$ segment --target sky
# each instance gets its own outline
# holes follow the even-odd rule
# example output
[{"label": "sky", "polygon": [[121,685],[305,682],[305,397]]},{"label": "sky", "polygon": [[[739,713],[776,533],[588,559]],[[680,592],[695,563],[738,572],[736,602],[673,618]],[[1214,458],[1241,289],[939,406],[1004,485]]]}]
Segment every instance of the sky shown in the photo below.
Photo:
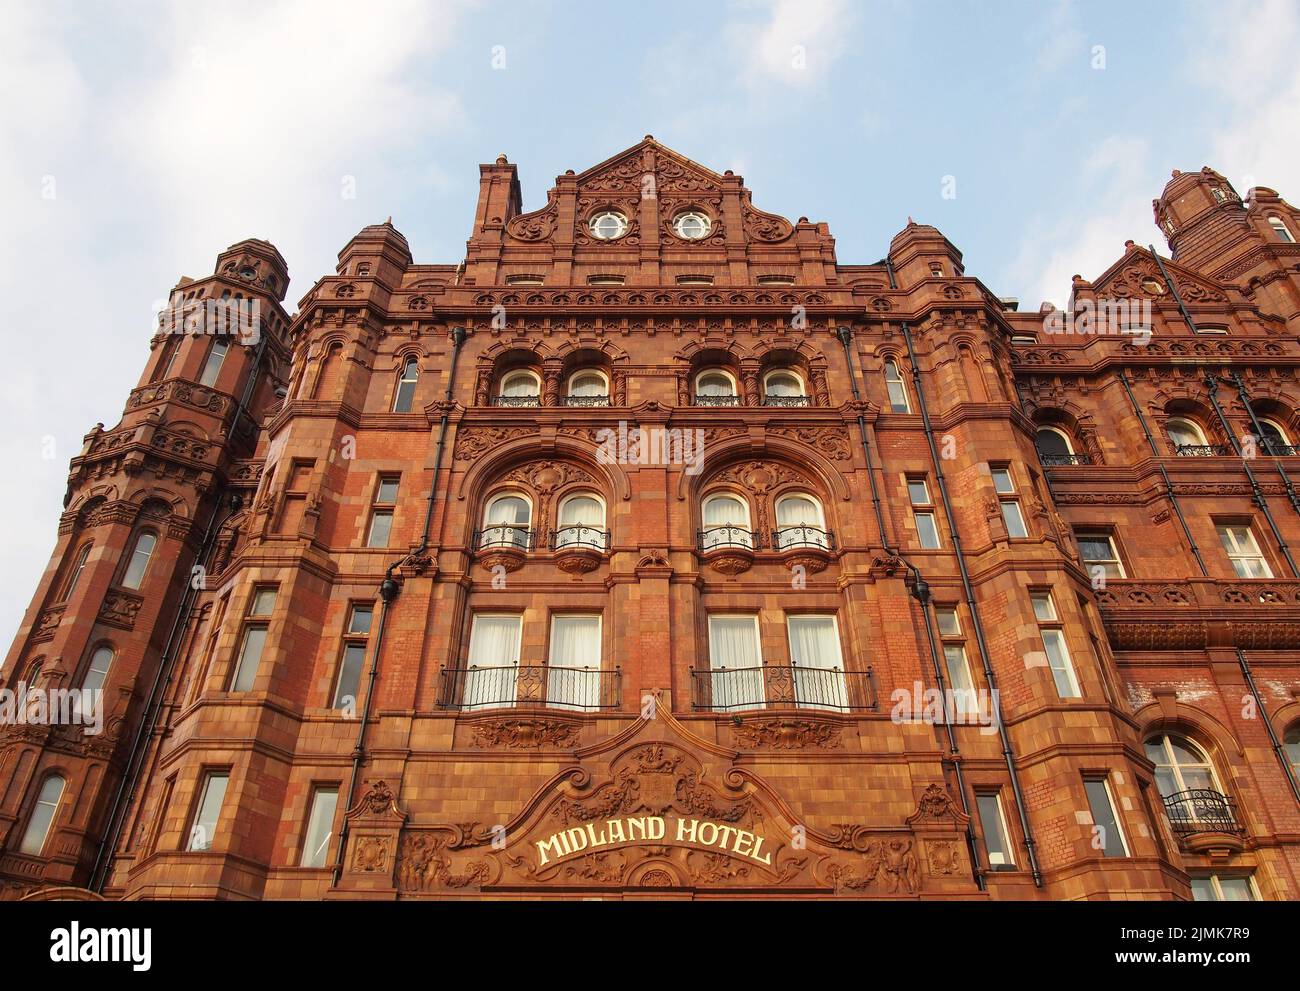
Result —
[{"label": "sky", "polygon": [[541,207],[556,175],[595,164],[651,135],[714,170],[740,173],[762,210],[829,223],[843,263],[875,263],[910,217],[939,227],[965,255],[966,272],[1026,308],[1066,299],[1074,272],[1092,279],[1120,256],[1127,238],[1161,246],[1150,206],[1173,171],[1215,166],[1243,193],[1256,183],[1300,199],[1300,4],[1294,0],[1115,2],[1108,0],[660,0],[654,3],[457,0],[225,0],[221,4],[4,0],[0,50],[0,312],[11,350],[0,368],[0,521],[0,637],[10,642],[54,546],[69,462],[97,421],[113,427],[146,359],[156,311],[179,277],[210,274],[218,251],[247,236],[270,239],[289,262],[291,311],[357,229],[391,216],[421,263],[458,263],[474,216],[479,165],[504,153],[518,166],[526,211]]}]

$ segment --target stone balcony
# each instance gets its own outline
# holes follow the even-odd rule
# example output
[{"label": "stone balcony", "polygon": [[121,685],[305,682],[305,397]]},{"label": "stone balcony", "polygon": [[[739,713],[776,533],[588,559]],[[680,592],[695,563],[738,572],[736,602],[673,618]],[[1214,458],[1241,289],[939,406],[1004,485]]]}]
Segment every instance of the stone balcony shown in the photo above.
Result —
[{"label": "stone balcony", "polygon": [[1110,580],[1095,593],[1109,641],[1116,650],[1162,650],[1231,647],[1260,650],[1300,648],[1300,579],[1231,579],[1195,578],[1180,581]]}]

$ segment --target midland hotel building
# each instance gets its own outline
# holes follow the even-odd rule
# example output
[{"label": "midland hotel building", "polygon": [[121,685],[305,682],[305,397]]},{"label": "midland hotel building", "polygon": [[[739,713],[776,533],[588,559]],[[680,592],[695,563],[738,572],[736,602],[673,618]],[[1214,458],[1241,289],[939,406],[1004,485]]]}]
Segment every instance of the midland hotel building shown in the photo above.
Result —
[{"label": "midland hotel building", "polygon": [[964,269],[960,251],[936,228],[911,222],[867,265],[841,262],[828,224],[762,212],[738,175],[710,170],[649,138],[597,166],[559,176],[542,207],[526,213],[514,164],[480,165],[479,199],[463,260],[421,264],[391,221],[361,229],[290,313],[286,262],[270,242],[247,239],[220,253],[210,276],[180,279],[119,419],[91,430],[72,462],[54,550],[0,674],[10,702],[0,733],[0,899],[248,899],[757,898],[1298,900],[1300,892],[1300,212],[1267,187],[1240,194],[1213,169],[1174,174],[1153,206],[1166,245],[1127,244],[1106,271],[1074,278],[1068,309],[1023,311]]}]

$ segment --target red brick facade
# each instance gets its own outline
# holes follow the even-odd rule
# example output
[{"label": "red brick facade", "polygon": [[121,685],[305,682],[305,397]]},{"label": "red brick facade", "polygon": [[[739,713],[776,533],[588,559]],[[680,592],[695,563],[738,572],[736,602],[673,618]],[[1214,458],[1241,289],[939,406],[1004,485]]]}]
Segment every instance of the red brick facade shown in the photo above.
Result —
[{"label": "red brick facade", "polygon": [[[1150,303],[1151,333],[1062,333],[1061,314],[1020,312],[963,270],[960,252],[935,228],[909,223],[878,264],[840,264],[828,226],[760,212],[738,176],[714,173],[649,139],[594,168],[559,176],[544,208],[525,214],[513,164],[484,164],[474,228],[461,264],[417,264],[391,222],[363,229],[290,315],[281,305],[289,275],[274,246],[250,239],[220,254],[214,275],[177,285],[179,306],[245,299],[258,307],[261,334],[219,353],[214,335],[160,333],[118,425],[92,431],[74,460],[56,548],[0,676],[5,689],[103,685],[104,732],[30,723],[0,727],[0,897],[232,898],[797,897],[1176,899],[1247,891],[1267,900],[1300,898],[1300,809],[1292,770],[1300,717],[1300,501],[1291,444],[1300,433],[1300,214],[1268,189],[1243,200],[1213,170],[1176,175],[1155,205],[1173,259],[1134,246],[1093,283],[1076,278],[1071,319],[1091,304]],[[1000,724],[912,716],[913,691],[954,686],[999,693]],[[667,460],[646,441],[608,457],[618,430],[667,430]]]}]

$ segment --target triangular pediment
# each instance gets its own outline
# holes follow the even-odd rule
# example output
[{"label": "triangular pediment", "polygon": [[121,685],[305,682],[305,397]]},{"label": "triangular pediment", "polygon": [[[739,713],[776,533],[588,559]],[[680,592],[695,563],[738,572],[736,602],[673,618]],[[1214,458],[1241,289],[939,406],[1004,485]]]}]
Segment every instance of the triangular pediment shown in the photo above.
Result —
[{"label": "triangular pediment", "polygon": [[[1155,300],[1167,295],[1164,278],[1159,265],[1149,249],[1131,243],[1125,254],[1092,283],[1092,287],[1098,296]],[[1228,298],[1222,285],[1163,257],[1161,261],[1184,301],[1188,303],[1223,302]]]}]

